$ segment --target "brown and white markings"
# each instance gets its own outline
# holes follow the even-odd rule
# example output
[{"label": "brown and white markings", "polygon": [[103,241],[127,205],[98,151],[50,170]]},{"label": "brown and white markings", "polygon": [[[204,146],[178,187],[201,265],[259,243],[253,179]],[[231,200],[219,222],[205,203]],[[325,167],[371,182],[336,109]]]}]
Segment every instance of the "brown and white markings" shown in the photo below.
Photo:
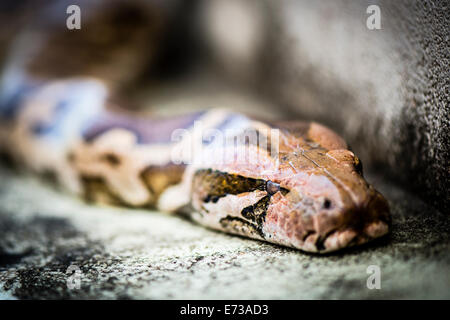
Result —
[{"label": "brown and white markings", "polygon": [[271,124],[281,130],[278,163],[269,162],[249,164],[235,163],[213,164],[209,167],[195,171],[192,184],[192,203],[198,212],[192,216],[195,220],[210,227],[228,232],[313,252],[328,252],[355,245],[361,244],[384,235],[389,231],[390,219],[388,204],[384,197],[364,180],[360,160],[347,147],[344,141],[330,130],[316,123],[286,122]]},{"label": "brown and white markings", "polygon": [[[75,33],[59,28],[60,16],[50,15],[56,10],[44,11],[51,16],[37,20],[47,22],[20,34],[0,83],[0,148],[18,162],[38,173],[52,174],[60,184],[91,201],[136,207],[154,207],[167,212],[176,212],[189,207],[194,208],[189,213],[193,220],[205,226],[226,232],[313,252],[327,252],[367,242],[386,234],[389,230],[390,218],[388,205],[384,197],[364,180],[360,162],[339,136],[319,124],[298,122],[272,123],[254,120],[241,114],[216,109],[168,119],[149,119],[137,114],[113,112],[109,107],[111,92],[123,96],[131,82],[137,79],[148,59],[163,51],[159,40],[168,30],[169,22],[177,16],[170,13],[171,6],[164,1],[115,0],[111,1],[85,1],[84,27]],[[207,139],[194,139],[197,120],[210,135]],[[247,137],[247,131],[253,132],[258,141],[237,139],[234,146],[234,137]],[[265,136],[267,143],[259,143]]]},{"label": "brown and white markings", "polygon": [[[52,172],[62,184],[92,201],[137,207],[153,206],[165,211],[176,212],[190,204],[194,210],[190,216],[198,223],[219,230],[313,252],[327,252],[363,243],[388,233],[390,219],[387,201],[363,179],[360,161],[347,147],[344,141],[330,130],[316,123],[289,122],[268,124],[220,109],[167,119],[145,119],[130,115],[113,113],[97,106],[106,103],[101,85],[85,80],[50,83],[28,97],[24,106],[9,125],[7,150],[18,160],[38,172]],[[194,135],[196,121],[201,122],[204,130],[217,130],[243,134],[249,129],[256,130],[261,137],[274,128],[279,130],[277,154],[271,154],[270,144],[264,146],[243,140],[229,152],[229,145],[185,138],[173,141],[174,129],[183,129]],[[191,160],[178,163],[173,162],[174,150],[183,146],[198,151]],[[244,161],[236,155],[243,150],[252,155],[258,154],[257,161]],[[69,90],[85,97],[81,106],[79,99],[72,99]],[[220,151],[228,158],[216,161]]]},{"label": "brown and white markings", "polygon": [[[39,113],[38,96],[28,100],[32,106],[22,110],[11,133],[9,151],[18,159],[39,172],[53,172],[60,182],[92,201],[136,207],[154,206],[162,210],[176,212],[190,204],[194,210],[190,214],[194,221],[214,229],[313,252],[327,252],[363,243],[388,233],[390,219],[387,201],[363,179],[360,161],[346,146],[345,142],[330,130],[318,124],[294,122],[265,124],[235,113],[215,109],[186,116],[163,120],[145,119],[98,110],[93,114],[74,117],[87,121],[73,126],[69,133],[58,126],[71,122],[74,115],[70,100],[65,106],[42,107]],[[242,134],[249,128],[258,131],[259,135],[264,135],[262,128],[279,129],[277,155],[270,154],[270,147],[244,141],[228,152],[226,161],[216,161],[215,155],[230,147],[226,144],[210,143],[200,139],[200,150],[189,163],[174,163],[173,151],[185,144],[193,144],[190,139],[170,140],[172,131],[181,127],[193,134],[196,121],[202,122],[204,129],[231,129]],[[244,149],[250,154],[258,154],[258,161],[243,161],[235,155]]]}]

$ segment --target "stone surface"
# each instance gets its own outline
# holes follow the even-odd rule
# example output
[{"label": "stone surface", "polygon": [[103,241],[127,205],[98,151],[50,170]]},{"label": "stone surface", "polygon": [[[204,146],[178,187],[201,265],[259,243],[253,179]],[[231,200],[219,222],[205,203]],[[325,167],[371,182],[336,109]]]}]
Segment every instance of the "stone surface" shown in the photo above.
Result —
[{"label": "stone surface", "polygon": [[[369,175],[369,180],[386,195],[392,208],[393,220],[392,235],[369,245],[326,256],[318,256],[257,241],[232,236],[209,230],[178,217],[152,211],[123,209],[88,205],[45,184],[26,175],[19,175],[0,167],[0,299],[17,299],[41,298],[50,299],[118,299],[317,299],[340,298],[360,299],[385,298],[450,298],[450,217],[436,211],[419,200],[376,175]],[[378,265],[381,269],[381,289],[369,290],[366,286],[368,275],[365,271],[369,265]],[[73,274],[65,273],[70,265],[80,267],[80,288],[68,289],[67,282]]]}]

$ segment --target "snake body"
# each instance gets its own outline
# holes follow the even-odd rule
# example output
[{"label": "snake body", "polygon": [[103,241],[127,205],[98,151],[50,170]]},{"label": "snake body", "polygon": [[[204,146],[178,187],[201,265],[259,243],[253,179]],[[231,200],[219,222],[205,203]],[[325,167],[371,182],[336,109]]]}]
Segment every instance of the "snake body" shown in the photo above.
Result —
[{"label": "snake body", "polygon": [[[106,76],[52,74],[52,67],[39,63],[57,37],[49,37],[37,53],[30,49],[31,63],[15,58],[3,76],[0,99],[0,148],[17,162],[38,173],[50,175],[64,187],[90,201],[141,208],[152,207],[165,212],[182,213],[201,225],[225,232],[312,252],[324,253],[364,243],[388,233],[390,222],[389,207],[384,197],[364,180],[360,161],[348,148],[344,140],[331,130],[317,123],[296,121],[282,122],[257,120],[247,115],[222,109],[214,109],[168,118],[155,118],[118,109],[112,105],[110,97],[114,87]],[[120,79],[125,72],[114,74]]]},{"label": "snake body", "polygon": [[[107,109],[106,89],[100,82],[89,79],[73,79],[63,81],[59,80],[24,91],[21,97],[2,105],[2,146],[14,159],[37,172],[51,174],[60,184],[92,201],[135,207],[154,207],[167,212],[185,212],[195,221],[210,228],[314,252],[326,252],[366,242],[388,233],[389,211],[386,200],[364,180],[359,160],[347,147],[343,139],[327,128],[316,123],[298,122],[268,123],[254,120],[247,116],[221,109],[215,109],[172,118],[156,119],[115,112]],[[193,143],[196,124],[201,124],[212,133],[230,132],[220,138],[217,134],[202,136],[198,143]],[[271,143],[263,145],[249,140],[233,138],[250,137],[251,132]],[[274,141],[278,144],[275,156],[271,154]],[[232,136],[233,146],[228,142]]]}]

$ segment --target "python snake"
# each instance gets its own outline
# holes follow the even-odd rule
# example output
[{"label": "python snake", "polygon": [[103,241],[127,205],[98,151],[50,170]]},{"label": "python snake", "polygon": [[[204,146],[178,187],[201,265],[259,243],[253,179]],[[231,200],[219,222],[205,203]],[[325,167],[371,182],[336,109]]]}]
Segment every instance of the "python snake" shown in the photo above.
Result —
[{"label": "python snake", "polygon": [[[110,99],[112,89],[107,76],[93,77],[89,74],[64,76],[47,73],[54,67],[41,62],[46,53],[56,55],[50,43],[29,55],[34,57],[27,66],[21,54],[15,56],[3,76],[0,99],[0,149],[25,167],[42,174],[51,174],[65,188],[91,201],[134,207],[156,208],[166,212],[178,212],[188,216],[194,221],[209,228],[311,252],[323,253],[365,243],[388,233],[391,221],[387,200],[364,179],[360,160],[348,148],[344,140],[331,130],[317,123],[296,121],[281,122],[259,120],[246,115],[221,109],[216,109],[168,118],[157,119],[118,109],[112,105]],[[197,128],[201,125],[203,129],[199,137]]]}]

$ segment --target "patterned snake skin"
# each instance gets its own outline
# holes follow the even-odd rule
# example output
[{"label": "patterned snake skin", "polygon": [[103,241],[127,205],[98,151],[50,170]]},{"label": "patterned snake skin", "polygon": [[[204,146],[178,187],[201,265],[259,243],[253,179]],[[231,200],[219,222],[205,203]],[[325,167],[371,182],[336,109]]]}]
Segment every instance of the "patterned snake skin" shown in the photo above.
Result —
[{"label": "patterned snake skin", "polygon": [[[389,207],[383,196],[364,180],[360,161],[337,134],[317,123],[259,121],[243,114],[217,109],[169,118],[156,119],[119,109],[111,104],[110,97],[116,89],[116,84],[128,76],[125,71],[131,58],[119,63],[122,69],[110,75],[82,71],[80,75],[70,70],[93,70],[88,68],[53,66],[47,53],[57,58],[61,43],[59,36],[47,31],[38,48],[25,44],[12,51],[12,59],[3,75],[0,100],[0,148],[18,163],[38,173],[51,175],[64,187],[90,201],[134,207],[152,207],[167,212],[179,212],[190,217],[194,221],[209,228],[307,251],[323,253],[365,243],[388,233],[390,224]],[[207,135],[196,139],[199,125]],[[51,72],[54,68],[67,70],[69,75],[59,72]],[[111,61],[117,62],[119,58],[111,56]]]}]

